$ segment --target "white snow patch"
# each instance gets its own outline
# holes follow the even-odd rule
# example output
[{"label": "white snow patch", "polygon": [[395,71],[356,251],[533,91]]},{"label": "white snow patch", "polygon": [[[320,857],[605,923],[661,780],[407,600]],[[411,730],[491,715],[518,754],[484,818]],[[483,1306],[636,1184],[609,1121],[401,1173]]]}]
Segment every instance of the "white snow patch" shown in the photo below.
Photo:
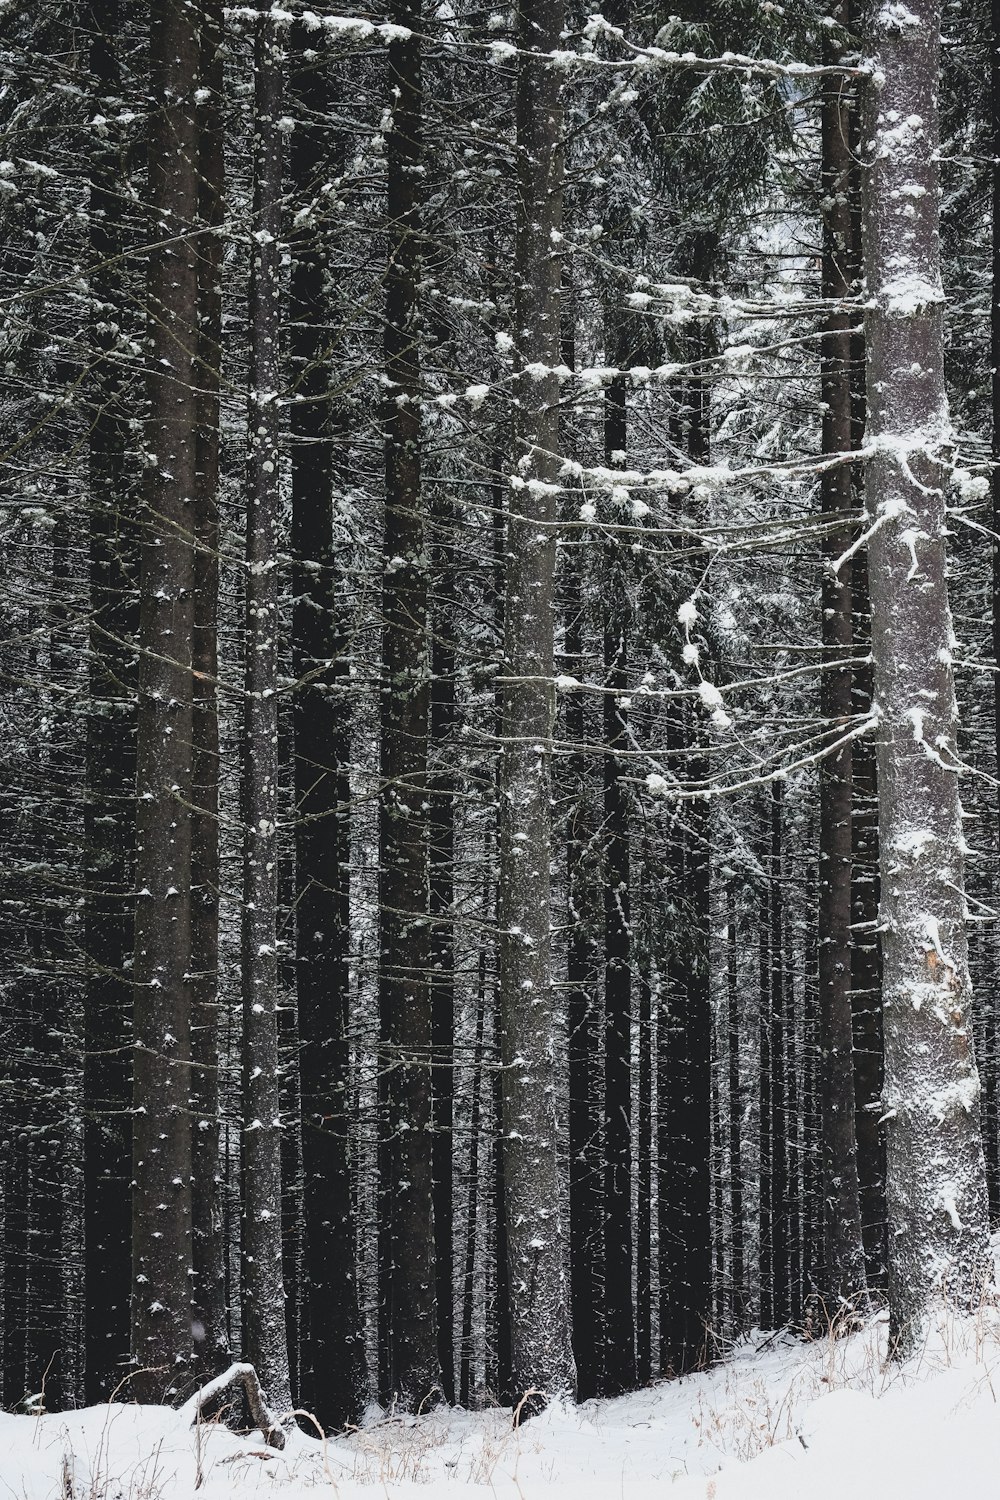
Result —
[{"label": "white snow patch", "polygon": [[[156,1496],[158,1500],[244,1500],[263,1494],[305,1500],[330,1493],[343,1500],[443,1495],[459,1500],[602,1500],[623,1494],[631,1500],[803,1500],[941,1500],[941,1496],[991,1496],[1000,1466],[1000,1426],[995,1417],[996,1368],[1000,1359],[1000,1314],[990,1305],[974,1318],[932,1320],[917,1359],[901,1367],[886,1362],[886,1322],[880,1317],[854,1338],[766,1339],[757,1332],[722,1365],[611,1400],[556,1404],[515,1431],[507,1408],[470,1412],[440,1409],[415,1419],[395,1420],[373,1407],[357,1432],[324,1443],[292,1429],[283,1452],[265,1449],[258,1435],[238,1436],[214,1421],[192,1426],[190,1411],[116,1404],[51,1415],[0,1415],[0,1479],[19,1500],[50,1500],[54,1496]],[[945,1187],[937,1206],[960,1230],[959,1191]]]}]

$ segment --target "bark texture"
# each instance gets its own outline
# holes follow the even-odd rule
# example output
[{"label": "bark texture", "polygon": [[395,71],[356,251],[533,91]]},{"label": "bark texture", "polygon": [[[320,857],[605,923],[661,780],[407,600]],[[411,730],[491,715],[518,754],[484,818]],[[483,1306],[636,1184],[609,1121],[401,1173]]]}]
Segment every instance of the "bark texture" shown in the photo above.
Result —
[{"label": "bark texture", "polygon": [[558,394],[556,376],[523,373],[534,362],[553,368],[558,362],[560,262],[553,239],[561,231],[561,112],[558,75],[536,57],[559,47],[563,18],[560,0],[522,1],[518,14],[519,59],[517,90],[518,202],[515,248],[515,343],[518,366],[515,411],[515,472],[511,480],[507,547],[499,898],[499,962],[505,1192],[512,1345],[512,1397],[523,1413],[575,1391],[562,1223],[556,1111],[556,1019],[551,950],[551,744],[554,714],[553,647]]},{"label": "bark texture", "polygon": [[[350,1111],[348,979],[350,874],[348,667],[337,593],[343,566],[336,549],[335,496],[345,479],[346,422],[338,406],[328,324],[334,299],[329,279],[331,226],[311,216],[294,241],[290,288],[290,357],[295,398],[291,410],[292,448],[293,655],[296,824],[296,969],[299,1024],[304,1235],[301,1402],[326,1426],[340,1427],[359,1417],[364,1393],[364,1352],[359,1319],[354,1238],[353,1182],[348,1129]],[[292,74],[296,127],[291,140],[290,166],[297,213],[314,203],[333,164],[326,121],[336,105],[329,58],[313,53],[311,33],[296,25],[292,33],[295,61]]]},{"label": "bark texture", "polygon": [[279,374],[282,139],[279,123],[283,94],[283,58],[275,21],[266,12],[258,19],[255,39],[254,190],[249,319],[251,339],[248,408],[243,800],[244,854],[242,931],[243,1035],[242,1249],[241,1268],[243,1347],[275,1405],[283,1412],[291,1408],[282,1254],[282,1191],[280,1093],[278,1045],[277,871],[278,767],[278,580],[280,423]]},{"label": "bark texture", "polygon": [[193,1332],[197,1362],[206,1374],[228,1364],[230,1353],[222,1206],[219,1083],[219,885],[220,881],[218,655],[220,382],[221,378],[223,223],[225,209],[223,75],[224,18],[222,0],[204,0],[200,42],[200,86],[208,95],[200,107],[199,136],[198,341],[197,380],[198,390],[197,487],[193,518],[196,535],[193,645],[193,785],[195,809],[192,816],[192,1058],[193,1062],[192,1201],[195,1283]]},{"label": "bark texture", "polygon": [[[131,985],[126,971],[134,940],[133,865],[135,846],[135,640],[137,629],[138,536],[128,511],[133,487],[127,482],[128,416],[115,330],[125,313],[120,256],[124,243],[119,187],[123,171],[121,144],[112,137],[95,144],[90,168],[89,245],[97,269],[91,278],[92,417],[89,449],[90,525],[89,548],[90,599],[84,817],[85,903],[84,1084],[84,1273],[86,1348],[85,1393],[88,1403],[106,1399],[125,1371],[129,1345],[130,1213],[128,1177],[131,1154]],[[95,112],[112,115],[107,99],[120,97],[117,0],[93,0],[89,16],[89,60]]]},{"label": "bark texture", "polygon": [[943,372],[943,308],[939,256],[938,87],[941,12],[935,0],[919,0],[913,10],[884,7],[870,19],[869,50],[873,68],[871,161],[866,180],[865,246],[868,287],[868,478],[869,568],[878,742],[885,1056],[884,1110],[887,1126],[891,1339],[898,1356],[912,1350],[938,1298],[964,1308],[978,1303],[987,1262],[987,1207],[979,1111],[979,1083],[972,1051],[961,815],[956,760],[957,713],[951,652],[954,644],[946,575],[945,498],[953,442]]},{"label": "bark texture", "polygon": [[[822,763],[820,775],[819,888],[819,985],[825,1248],[824,1290],[832,1297],[829,1314],[863,1296],[866,1280],[855,1133],[851,945],[852,893],[852,746],[848,744]],[[824,229],[823,296],[842,303],[853,291],[850,108],[848,81],[834,78],[824,90],[822,118]],[[825,660],[821,684],[821,712],[830,729],[846,727],[852,713],[852,670],[836,664],[850,657],[853,641],[851,561],[834,567],[847,545],[846,530],[838,528],[824,534],[825,569],[822,596],[822,636]],[[829,313],[821,370],[824,454],[847,453],[852,447],[851,310],[843,306]],[[824,518],[830,521],[851,514],[855,499],[851,469],[843,464],[822,474],[821,496]],[[827,42],[827,61],[837,62],[841,47]],[[837,19],[849,24],[848,5],[844,3]]]},{"label": "bark texture", "polygon": [[132,1360],[136,1367],[129,1393],[141,1401],[174,1400],[192,1356],[191,1134],[190,1130],[192,694],[192,647],[194,563],[190,506],[196,490],[196,434],[197,270],[194,231],[198,212],[196,87],[198,75],[198,11],[183,0],[155,0],[150,15],[149,233],[153,241],[147,272],[148,356],[147,486],[143,514],[137,764],[136,943],[134,966],[134,1048]]},{"label": "bark texture", "polygon": [[394,104],[387,148],[389,253],[386,284],[385,354],[387,386],[385,414],[386,498],[384,535],[383,642],[379,921],[379,1003],[381,1034],[380,1247],[379,1290],[382,1358],[379,1383],[383,1403],[418,1410],[441,1391],[437,1325],[433,1204],[431,937],[429,909],[428,747],[430,724],[429,584],[421,474],[420,276],[421,272],[422,73],[419,0],[397,0],[391,19],[408,33],[389,47],[389,72]]}]

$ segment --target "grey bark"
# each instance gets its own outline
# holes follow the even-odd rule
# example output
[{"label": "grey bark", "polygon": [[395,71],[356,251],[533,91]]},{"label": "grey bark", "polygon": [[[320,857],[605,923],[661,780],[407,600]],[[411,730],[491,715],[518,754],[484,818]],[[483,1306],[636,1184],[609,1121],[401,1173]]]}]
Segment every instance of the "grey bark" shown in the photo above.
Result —
[{"label": "grey bark", "polygon": [[953,444],[943,371],[943,301],[939,257],[938,86],[941,12],[936,0],[917,0],[912,9],[884,7],[870,19],[869,50],[874,76],[865,212],[869,416],[867,494],[875,701],[878,722],[879,821],[882,885],[883,993],[891,1341],[897,1356],[910,1352],[939,1299],[963,1309],[978,1304],[987,1264],[987,1206],[979,1111],[979,1082],[972,1049],[961,813],[956,758],[957,712],[952,661],[953,637],[946,572],[945,497]]}]

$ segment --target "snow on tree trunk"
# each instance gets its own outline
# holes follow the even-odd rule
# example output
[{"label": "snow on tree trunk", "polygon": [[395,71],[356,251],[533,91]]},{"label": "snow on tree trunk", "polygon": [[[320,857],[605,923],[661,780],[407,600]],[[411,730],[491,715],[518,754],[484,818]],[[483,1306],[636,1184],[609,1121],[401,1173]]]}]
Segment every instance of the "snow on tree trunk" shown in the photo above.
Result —
[{"label": "snow on tree trunk", "polygon": [[503,756],[500,787],[499,962],[504,1155],[512,1341],[512,1392],[516,1406],[530,1390],[534,1406],[574,1393],[575,1383],[564,1260],[556,1112],[556,1019],[550,946],[551,742],[554,713],[553,623],[558,415],[557,377],[538,368],[558,365],[562,153],[559,86],[556,74],[527,54],[558,49],[563,16],[559,0],[521,1],[518,23],[520,57],[517,90],[519,195],[515,250],[515,349],[519,368],[514,426],[516,471],[511,480],[506,582]]},{"label": "snow on tree trunk", "polygon": [[249,320],[251,344],[249,373],[246,556],[245,712],[243,769],[244,873],[242,927],[243,1037],[243,1196],[241,1280],[244,1349],[276,1406],[285,1412],[291,1405],[282,1260],[281,1139],[277,1019],[277,861],[278,695],[277,691],[280,410],[278,401],[281,276],[280,261],[282,158],[280,119],[283,67],[275,20],[264,12],[258,21],[255,41],[254,194]]},{"label": "snow on tree trunk", "polygon": [[935,0],[914,0],[914,8],[888,0],[873,15],[868,36],[874,89],[865,210],[869,416],[867,490],[875,707],[878,717],[878,758],[882,891],[883,993],[892,1341],[899,1355],[912,1348],[937,1298],[965,1308],[979,1300],[987,1253],[987,1206],[979,1115],[979,1081],[973,1057],[963,871],[963,841],[956,758],[957,713],[952,664],[953,636],[946,577],[945,498],[953,445],[943,373],[943,299],[939,262],[938,82],[941,13]]},{"label": "snow on tree trunk", "polygon": [[132,1359],[136,1367],[129,1394],[146,1401],[176,1398],[178,1379],[192,1358],[191,1306],[190,953],[191,862],[193,550],[190,537],[190,503],[195,493],[197,407],[195,374],[197,281],[194,229],[198,210],[195,98],[198,56],[198,8],[181,0],[160,0],[152,7],[150,28],[151,94],[149,154],[150,252],[147,279],[149,325],[147,458],[148,468],[141,575],[139,701],[137,756],[136,942],[134,966],[134,1050]]}]

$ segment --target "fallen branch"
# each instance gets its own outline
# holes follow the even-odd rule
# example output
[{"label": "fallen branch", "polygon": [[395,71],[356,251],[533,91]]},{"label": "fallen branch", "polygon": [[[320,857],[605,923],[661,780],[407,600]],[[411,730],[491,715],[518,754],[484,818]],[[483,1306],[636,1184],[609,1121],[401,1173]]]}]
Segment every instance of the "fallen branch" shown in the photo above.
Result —
[{"label": "fallen branch", "polygon": [[236,1386],[242,1386],[253,1422],[261,1432],[267,1445],[280,1451],[285,1447],[285,1436],[278,1419],[269,1407],[254,1366],[248,1363],[235,1363],[226,1371],[203,1386],[180,1408],[179,1415],[194,1425],[207,1405],[224,1392]]}]

